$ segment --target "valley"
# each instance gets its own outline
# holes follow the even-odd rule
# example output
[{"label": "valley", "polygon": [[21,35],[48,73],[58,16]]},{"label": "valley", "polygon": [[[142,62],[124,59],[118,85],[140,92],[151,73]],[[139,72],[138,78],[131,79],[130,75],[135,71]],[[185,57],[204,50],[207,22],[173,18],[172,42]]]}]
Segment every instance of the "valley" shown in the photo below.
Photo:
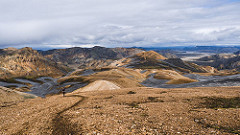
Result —
[{"label": "valley", "polygon": [[[56,94],[62,91],[60,89],[68,85],[72,86],[68,88],[67,87],[66,92],[71,92],[89,85],[92,82],[98,81],[105,80],[116,83],[120,88],[135,87],[143,87],[166,88],[178,88],[201,87],[209,87],[232,86],[240,86],[240,74],[223,76],[219,76],[217,75],[213,76],[209,76],[198,74],[193,74],[175,75],[173,71],[173,78],[172,82],[168,83],[171,79],[155,77],[158,72],[164,73],[159,76],[172,74],[172,72],[169,73],[169,70],[159,70],[161,71],[153,70],[137,70],[139,71],[132,70],[124,71],[121,68],[117,69],[110,69],[110,71],[95,72],[91,70],[91,73],[85,73],[90,71],[86,71],[79,75],[68,76],[56,79],[51,77],[42,77],[35,79],[39,82],[35,82],[31,80],[23,79],[14,79],[18,82],[14,83],[0,82],[1,86],[12,88],[14,87],[18,88],[29,87],[30,92],[25,92],[28,93],[33,94],[40,97],[44,97],[49,94]],[[124,73],[118,73],[122,71]],[[30,83],[30,86],[26,85]],[[92,89],[94,89],[94,85]]]},{"label": "valley", "polygon": [[[0,134],[94,134],[159,134],[189,134],[193,133],[198,134],[232,134],[239,133],[240,119],[239,112],[240,102],[240,77],[238,65],[220,69],[217,65],[198,64],[199,61],[204,61],[219,62],[219,57],[221,62],[230,61],[236,63],[238,57],[237,53],[231,55],[227,54],[218,54],[206,52],[191,52],[162,50],[158,51],[150,51],[134,48],[113,48],[95,47],[93,48],[77,48],[61,49],[45,51],[37,51],[30,48],[15,49],[11,48],[0,50],[0,60],[1,66],[0,75],[0,123]],[[67,93],[65,97],[62,96],[62,89]]]},{"label": "valley", "polygon": [[240,0],[126,0],[0,0],[0,135],[240,135],[240,20],[239,15]]},{"label": "valley", "polygon": [[[21,91],[43,97],[49,94],[58,94],[66,85],[71,87],[66,88],[66,92],[71,92],[75,90],[80,89],[95,82],[104,80],[115,83],[120,88],[143,87],[166,88],[208,87],[225,86],[240,86],[238,71],[234,70],[218,70],[218,67],[212,67],[208,65],[195,64],[199,60],[203,61],[203,59],[210,58],[217,54],[193,50],[196,52],[177,50],[173,51],[167,50],[146,51],[135,48],[106,48],[97,46],[92,48],[74,48],[43,51],[36,51],[30,48],[15,49],[13,48],[2,49],[0,54],[3,64],[1,69],[5,68],[5,71],[1,70],[2,75],[0,78],[0,86],[11,88],[16,88]],[[9,60],[24,66],[21,68],[17,68],[13,69],[11,64],[7,64]],[[221,58],[231,58],[236,57],[237,53],[230,57],[229,54],[221,54]],[[45,65],[44,74],[38,71],[42,65]],[[168,58],[171,54],[176,56]],[[44,60],[44,62],[37,62],[40,60]],[[25,71],[26,76],[22,76]],[[34,66],[38,66],[37,70]],[[55,65],[54,68],[50,66]],[[163,55],[160,54],[162,51]]]}]

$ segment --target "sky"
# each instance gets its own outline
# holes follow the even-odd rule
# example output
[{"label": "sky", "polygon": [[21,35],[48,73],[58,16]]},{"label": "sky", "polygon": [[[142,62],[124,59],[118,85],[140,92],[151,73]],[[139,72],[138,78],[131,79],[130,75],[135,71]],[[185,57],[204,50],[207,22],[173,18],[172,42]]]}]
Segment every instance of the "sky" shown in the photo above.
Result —
[{"label": "sky", "polygon": [[20,48],[26,46],[36,48],[54,48],[77,47],[91,47],[97,45],[107,47],[133,47],[131,46],[146,47],[177,46],[204,45],[240,45],[240,0],[0,0],[0,48],[13,47]]}]

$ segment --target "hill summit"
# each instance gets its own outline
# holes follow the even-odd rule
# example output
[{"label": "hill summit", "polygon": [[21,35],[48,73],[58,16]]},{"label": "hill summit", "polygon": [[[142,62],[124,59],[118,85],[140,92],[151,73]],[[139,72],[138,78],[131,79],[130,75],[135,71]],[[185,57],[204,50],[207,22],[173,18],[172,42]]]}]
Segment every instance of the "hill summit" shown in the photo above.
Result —
[{"label": "hill summit", "polygon": [[142,52],[135,55],[134,57],[142,60],[165,60],[166,58],[160,54],[154,51],[145,51],[147,52]]}]

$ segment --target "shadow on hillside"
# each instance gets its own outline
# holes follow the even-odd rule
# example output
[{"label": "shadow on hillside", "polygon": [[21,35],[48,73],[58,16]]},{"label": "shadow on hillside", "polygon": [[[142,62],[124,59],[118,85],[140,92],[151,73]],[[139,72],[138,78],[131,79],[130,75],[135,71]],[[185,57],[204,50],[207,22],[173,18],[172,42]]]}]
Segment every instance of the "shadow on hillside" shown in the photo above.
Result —
[{"label": "shadow on hillside", "polygon": [[57,114],[53,120],[53,132],[51,133],[58,135],[64,135],[71,134],[71,135],[79,133],[80,130],[81,132],[81,126],[79,129],[79,125],[77,125],[71,122],[70,120],[71,119],[66,116],[68,115],[61,115],[65,112],[73,108],[83,102],[86,98],[86,97],[79,95],[69,95],[65,96],[66,98],[71,97],[76,97],[81,98],[80,100],[71,106],[57,113]]}]

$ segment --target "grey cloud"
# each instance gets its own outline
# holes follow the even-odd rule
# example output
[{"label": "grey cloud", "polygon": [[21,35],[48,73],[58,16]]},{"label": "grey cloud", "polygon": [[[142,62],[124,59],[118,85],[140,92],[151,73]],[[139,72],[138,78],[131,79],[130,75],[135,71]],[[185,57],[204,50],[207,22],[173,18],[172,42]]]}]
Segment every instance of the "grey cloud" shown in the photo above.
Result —
[{"label": "grey cloud", "polygon": [[100,45],[109,47],[118,46],[145,46],[162,45],[211,44],[236,44],[240,43],[240,25],[239,10],[240,2],[233,2],[230,0],[199,0],[195,1],[187,0],[108,0],[44,0],[24,1],[26,0],[0,0],[0,48],[8,46],[31,46],[40,45],[52,47],[57,46],[67,47],[71,46],[92,45]]}]

